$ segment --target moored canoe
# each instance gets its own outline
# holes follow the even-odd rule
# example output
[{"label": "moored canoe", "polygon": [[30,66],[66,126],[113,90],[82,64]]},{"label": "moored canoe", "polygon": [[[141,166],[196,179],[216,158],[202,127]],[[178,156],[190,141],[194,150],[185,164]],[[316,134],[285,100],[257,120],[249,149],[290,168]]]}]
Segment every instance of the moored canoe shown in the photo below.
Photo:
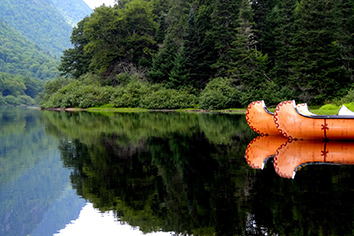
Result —
[{"label": "moored canoe", "polygon": [[285,101],[280,103],[276,108],[273,117],[275,125],[281,134],[291,139],[309,139],[338,140],[354,140],[354,116],[348,115],[305,115],[300,113],[297,108],[294,100],[290,101]]},{"label": "moored canoe", "polygon": [[256,101],[249,104],[246,111],[246,118],[247,122],[251,129],[258,133],[262,135],[280,135],[280,134],[274,123],[273,117],[273,113],[268,110],[263,100],[261,101]]}]

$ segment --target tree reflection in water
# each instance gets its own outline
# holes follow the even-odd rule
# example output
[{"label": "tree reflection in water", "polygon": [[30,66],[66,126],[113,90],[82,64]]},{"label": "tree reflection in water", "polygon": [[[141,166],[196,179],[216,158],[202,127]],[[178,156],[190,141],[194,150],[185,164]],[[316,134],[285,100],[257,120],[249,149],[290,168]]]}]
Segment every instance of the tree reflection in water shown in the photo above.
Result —
[{"label": "tree reflection in water", "polygon": [[[266,235],[328,235],[331,231],[343,235],[351,231],[353,218],[351,211],[354,201],[344,198],[352,195],[351,186],[353,182],[349,168],[339,167],[339,169],[320,168],[314,173],[304,169],[294,181],[277,177],[270,159],[263,170],[252,169],[244,159],[246,147],[255,135],[248,127],[244,117],[235,115],[160,113],[126,113],[116,114],[66,113],[44,112],[44,117],[47,122],[47,131],[61,140],[60,148],[64,165],[72,169],[71,181],[78,194],[93,203],[95,207],[103,211],[113,210],[117,217],[133,226],[139,226],[143,232],[164,231],[172,231],[182,235]],[[339,221],[346,222],[345,227]]]}]

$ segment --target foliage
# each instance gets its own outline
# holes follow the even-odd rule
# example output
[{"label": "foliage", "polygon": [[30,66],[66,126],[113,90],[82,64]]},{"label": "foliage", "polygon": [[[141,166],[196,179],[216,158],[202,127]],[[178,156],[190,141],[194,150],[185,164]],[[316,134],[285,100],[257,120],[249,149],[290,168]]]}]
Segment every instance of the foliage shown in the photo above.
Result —
[{"label": "foliage", "polygon": [[140,107],[141,101],[145,95],[151,92],[151,86],[147,83],[139,80],[139,79],[135,78],[135,79],[130,80],[128,84],[124,86],[117,86],[111,96],[111,103],[117,107]]},{"label": "foliage", "polygon": [[[163,3],[159,0],[150,1],[128,0],[111,7],[102,6],[96,9],[93,14],[82,21],[72,33],[72,42],[76,42],[73,49],[65,50],[61,70],[63,74],[77,78],[88,72],[99,75],[98,82],[103,86],[116,86],[113,104],[120,106],[141,107],[144,96],[149,93],[150,99],[157,101],[158,94],[167,98],[170,90],[154,93],[159,88],[151,88],[152,84],[141,87],[128,86],[134,74],[138,74],[140,80],[147,81],[171,89],[181,90],[192,87],[201,107],[205,109],[233,106],[244,106],[253,100],[264,99],[268,105],[274,105],[285,99],[294,99],[314,105],[321,105],[330,100],[338,100],[347,94],[353,82],[354,63],[352,59],[354,54],[353,28],[354,16],[353,12],[354,2],[341,0],[336,1],[324,0],[317,1],[273,0],[269,1],[225,0],[198,0],[193,2],[186,0]],[[209,81],[219,78],[229,78],[234,88],[222,93],[218,93],[214,82],[205,90]]]},{"label": "foliage", "polygon": [[45,102],[42,106],[47,107],[77,107],[81,108],[96,107],[109,103],[109,95],[113,92],[111,87],[100,87],[95,84],[90,84],[88,85],[83,82],[75,80],[69,83],[50,96],[49,100]]},{"label": "foliage", "polygon": [[236,107],[240,107],[244,106],[243,93],[233,86],[230,79],[226,78],[219,77],[210,81],[202,92],[199,98],[199,106],[203,109],[213,110],[218,109]]},{"label": "foliage", "polygon": [[37,96],[43,89],[43,82],[37,79],[33,79],[28,77],[15,76],[10,74],[2,73],[0,71],[0,104],[5,105],[7,104],[12,105],[32,105],[36,103],[34,100]]},{"label": "foliage", "polygon": [[161,89],[153,92],[146,95],[143,99],[141,105],[141,107],[145,108],[156,109],[171,109],[188,108],[193,107],[196,105],[197,99],[195,95],[191,94],[184,90],[167,89],[163,88]]},{"label": "foliage", "polygon": [[35,78],[46,80],[53,79],[59,75],[57,68],[59,64],[59,62],[42,50],[36,45],[32,42],[27,39],[13,28],[0,19],[0,71],[2,72],[9,73],[15,75],[29,76]]},{"label": "foliage", "polygon": [[36,43],[38,47],[47,50],[52,55],[59,57],[64,49],[70,47],[70,43],[69,38],[72,28],[65,20],[63,17],[53,5],[51,0],[36,1],[34,0],[15,0],[11,1],[0,1],[0,14],[3,21],[14,28],[28,39]]},{"label": "foliage", "polygon": [[73,44],[73,48],[71,48],[64,50],[63,55],[59,69],[61,71],[61,75],[69,77],[71,76],[75,78],[79,78],[82,75],[88,72],[90,61],[91,55],[89,53],[85,53],[84,48],[88,43],[88,39],[85,36],[84,31],[83,33],[85,22],[89,21],[87,16],[81,20],[73,30],[71,36],[71,43]]},{"label": "foliage", "polygon": [[156,28],[156,23],[152,11],[152,6],[149,2],[140,0],[134,0],[125,4],[123,8],[114,8],[102,6],[96,9],[84,26],[84,33],[89,41],[84,47],[85,52],[92,54],[90,69],[99,73],[109,75],[114,70],[119,73],[126,71],[123,63],[131,63],[137,67],[145,67],[150,65],[151,57],[155,49],[155,43],[154,36]]}]

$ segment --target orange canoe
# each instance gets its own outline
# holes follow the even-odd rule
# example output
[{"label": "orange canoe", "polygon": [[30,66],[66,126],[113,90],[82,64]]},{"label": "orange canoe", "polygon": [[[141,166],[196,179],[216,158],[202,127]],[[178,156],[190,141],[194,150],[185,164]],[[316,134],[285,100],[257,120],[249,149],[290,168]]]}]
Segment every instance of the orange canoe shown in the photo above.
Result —
[{"label": "orange canoe", "polygon": [[251,129],[258,133],[262,135],[281,135],[275,125],[273,118],[273,113],[269,111],[265,105],[264,101],[260,101],[256,101],[249,104],[246,111],[246,118],[247,122]]},{"label": "orange canoe", "polygon": [[259,136],[255,138],[248,144],[245,154],[245,158],[247,162],[252,168],[257,169],[263,169],[268,159],[273,157],[276,151],[279,147],[281,144],[285,143],[288,139],[282,136]]},{"label": "orange canoe", "polygon": [[346,115],[314,115],[310,114],[306,115],[300,113],[296,105],[295,101],[283,101],[276,108],[273,116],[275,125],[281,134],[291,139],[306,139],[313,140],[317,139],[332,140],[343,140],[354,139],[354,116]]},{"label": "orange canoe", "polygon": [[290,140],[283,144],[276,152],[274,156],[273,163],[276,173],[280,176],[284,178],[294,178],[297,170],[306,165],[315,164],[354,164],[354,142],[345,142],[333,141],[325,142],[314,140]]}]

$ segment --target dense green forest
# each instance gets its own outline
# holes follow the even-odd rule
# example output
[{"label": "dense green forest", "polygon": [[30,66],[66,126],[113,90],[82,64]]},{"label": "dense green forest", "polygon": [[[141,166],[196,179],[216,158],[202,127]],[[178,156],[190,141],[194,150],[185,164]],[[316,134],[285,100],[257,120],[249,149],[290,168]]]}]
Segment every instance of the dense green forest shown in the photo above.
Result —
[{"label": "dense green forest", "polygon": [[328,102],[351,102],[350,96],[353,82],[353,36],[354,0],[302,0],[262,0],[258,1],[242,0],[179,0],[173,1],[151,0],[124,0],[112,7],[103,6],[95,9],[91,15],[81,20],[70,36],[73,48],[65,50],[61,62],[60,71],[64,77],[47,84],[42,97],[42,107],[86,107],[107,105],[117,107],[173,108],[192,107],[199,107],[203,109],[215,109],[235,107],[244,107],[251,101],[264,99],[267,105],[275,105],[282,100],[293,99],[313,105],[319,105]]},{"label": "dense green forest", "polygon": [[6,73],[14,74],[17,75],[28,76],[42,80],[54,79],[60,75],[57,69],[59,65],[59,61],[48,55],[48,52],[42,50],[36,45],[32,42],[24,37],[17,31],[4,22],[0,20],[0,35],[1,39],[0,44],[0,71]]},{"label": "dense green forest", "polygon": [[0,105],[7,104],[17,105],[22,104],[31,105],[37,103],[35,99],[38,93],[43,90],[44,81],[53,80],[59,76],[58,68],[60,64],[60,58],[62,51],[70,46],[69,38],[74,25],[84,17],[92,13],[92,10],[81,0],[69,1],[47,0],[38,1],[29,0],[25,1],[4,1],[0,2],[0,101]]},{"label": "dense green forest", "polygon": [[14,0],[12,1],[1,1],[0,6],[0,11],[1,19],[21,33],[30,40],[36,43],[40,48],[45,50],[59,59],[64,49],[70,47],[70,41],[69,39],[72,28],[66,21],[64,18],[54,6],[51,0]]}]

